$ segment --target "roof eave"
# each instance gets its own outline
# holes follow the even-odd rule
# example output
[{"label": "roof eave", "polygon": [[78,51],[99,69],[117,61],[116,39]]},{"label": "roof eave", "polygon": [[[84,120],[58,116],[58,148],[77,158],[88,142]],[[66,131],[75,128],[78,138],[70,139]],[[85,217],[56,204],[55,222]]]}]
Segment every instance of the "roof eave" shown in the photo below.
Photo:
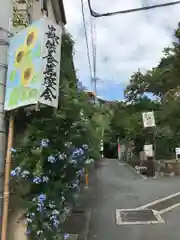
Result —
[{"label": "roof eave", "polygon": [[55,16],[56,22],[61,22],[65,25],[67,23],[66,18],[64,7],[63,0],[51,0],[52,4],[53,11]]}]

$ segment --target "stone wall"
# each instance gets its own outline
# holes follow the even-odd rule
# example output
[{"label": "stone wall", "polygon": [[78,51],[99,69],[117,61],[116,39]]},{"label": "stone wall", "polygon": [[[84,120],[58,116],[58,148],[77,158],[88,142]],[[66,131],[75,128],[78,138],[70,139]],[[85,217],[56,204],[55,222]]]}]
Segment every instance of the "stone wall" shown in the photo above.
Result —
[{"label": "stone wall", "polygon": [[162,161],[157,161],[156,164],[156,171],[158,174],[165,175],[169,176],[180,175],[180,161],[172,160],[160,160]]}]

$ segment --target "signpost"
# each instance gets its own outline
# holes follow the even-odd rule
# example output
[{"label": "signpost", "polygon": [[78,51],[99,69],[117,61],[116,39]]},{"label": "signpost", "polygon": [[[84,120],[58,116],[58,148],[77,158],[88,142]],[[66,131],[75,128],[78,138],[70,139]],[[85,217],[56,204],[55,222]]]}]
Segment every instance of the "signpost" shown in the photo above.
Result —
[{"label": "signpost", "polygon": [[[154,112],[152,111],[148,112],[143,112],[142,115],[143,124],[144,128],[151,128],[153,132],[153,145],[149,144],[147,144],[143,147],[145,147],[144,151],[150,156],[147,156],[147,166],[149,175],[154,175],[155,173],[155,147],[156,149],[155,141],[156,131],[155,133],[156,127],[156,125],[154,116]],[[154,159],[154,164],[153,162]],[[153,146],[154,144],[154,148]]]},{"label": "signpost", "polygon": [[176,160],[179,160],[180,156],[180,147],[176,147],[178,148],[175,148],[176,158]]},{"label": "signpost", "polygon": [[149,112],[146,112],[142,113],[143,122],[144,128],[155,127],[156,126],[155,122],[154,113],[153,111]]}]

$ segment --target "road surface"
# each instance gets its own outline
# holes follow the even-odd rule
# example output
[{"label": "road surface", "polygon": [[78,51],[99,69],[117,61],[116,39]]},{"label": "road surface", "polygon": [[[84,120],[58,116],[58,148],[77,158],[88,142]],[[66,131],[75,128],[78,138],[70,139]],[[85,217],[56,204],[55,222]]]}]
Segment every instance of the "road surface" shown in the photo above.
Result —
[{"label": "road surface", "polygon": [[150,179],[144,179],[126,165],[123,164],[114,159],[107,160],[104,160],[101,167],[97,171],[97,182],[94,206],[92,208],[89,229],[88,240],[141,240],[179,240],[180,232],[180,206],[161,215],[166,223],[131,225],[117,225],[116,218],[116,209],[130,209],[139,207],[160,198],[167,197],[167,196],[180,191],[179,185],[180,181],[179,177],[173,177]]}]

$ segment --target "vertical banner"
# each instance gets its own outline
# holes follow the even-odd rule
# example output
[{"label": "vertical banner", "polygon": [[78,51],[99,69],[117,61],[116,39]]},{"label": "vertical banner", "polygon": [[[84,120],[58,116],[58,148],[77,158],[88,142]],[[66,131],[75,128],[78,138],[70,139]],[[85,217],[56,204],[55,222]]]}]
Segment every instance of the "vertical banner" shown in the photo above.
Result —
[{"label": "vertical banner", "polygon": [[6,86],[5,101],[4,109],[7,111],[40,103],[57,108],[58,104],[59,86],[60,65],[61,51],[61,40],[62,28],[46,17],[43,17],[18,33],[13,37],[10,40],[8,59],[8,66]]},{"label": "vertical banner", "polygon": [[44,20],[44,42],[42,50],[43,70],[43,81],[41,87],[41,92],[39,102],[43,104],[51,106],[56,108],[58,107],[59,87],[60,68],[61,42],[61,36],[62,30],[60,26],[56,24],[55,24],[50,20],[46,17]]},{"label": "vertical banner", "polygon": [[153,157],[154,153],[153,149],[153,145],[151,144],[147,145],[144,145],[144,151],[147,157]]},{"label": "vertical banner", "polygon": [[144,128],[153,127],[157,126],[156,125],[155,123],[154,112],[153,111],[151,112],[146,112],[142,113],[142,116]]}]

